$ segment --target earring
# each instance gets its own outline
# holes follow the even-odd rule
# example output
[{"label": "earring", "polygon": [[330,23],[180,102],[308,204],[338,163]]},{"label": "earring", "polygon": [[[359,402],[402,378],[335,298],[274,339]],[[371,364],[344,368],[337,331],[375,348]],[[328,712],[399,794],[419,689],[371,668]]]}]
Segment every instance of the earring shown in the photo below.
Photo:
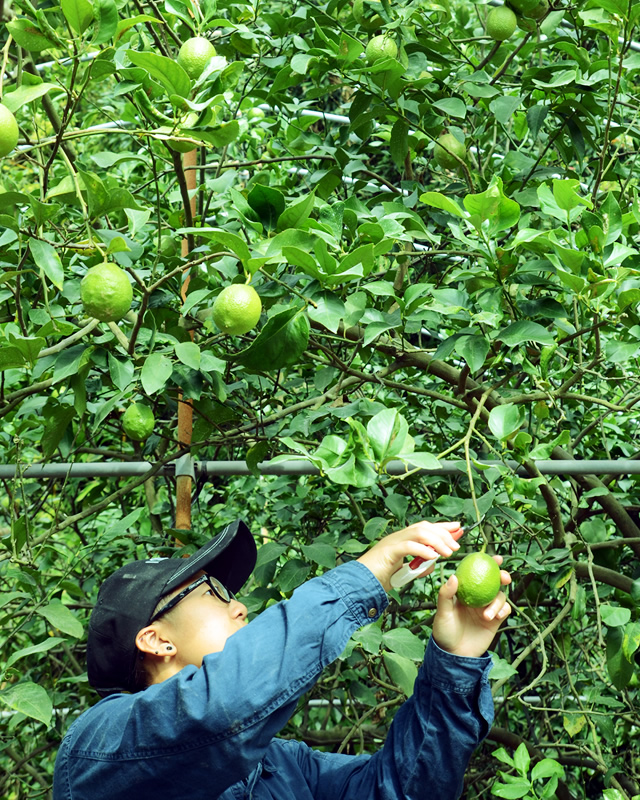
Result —
[{"label": "earring", "polygon": [[171,645],[167,645],[166,650],[168,651],[172,651],[173,649],[173,647]]},{"label": "earring", "polygon": [[159,651],[155,651],[156,656],[158,653],[159,655]]}]

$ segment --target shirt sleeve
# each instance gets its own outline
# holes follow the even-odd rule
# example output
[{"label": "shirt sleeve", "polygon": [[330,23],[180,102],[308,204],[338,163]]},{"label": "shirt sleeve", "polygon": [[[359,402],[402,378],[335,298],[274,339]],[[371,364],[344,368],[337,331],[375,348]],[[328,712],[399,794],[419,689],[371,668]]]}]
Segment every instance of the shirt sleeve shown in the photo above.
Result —
[{"label": "shirt sleeve", "polygon": [[191,778],[201,780],[203,769],[212,798],[249,774],[262,757],[271,739],[281,730],[293,712],[298,698],[313,685],[325,667],[340,655],[355,629],[378,618],[388,603],[385,591],[370,571],[358,562],[350,562],[300,586],[289,600],[273,605],[228,639],[222,652],[205,656],[202,668],[187,666],[176,675],[135,695],[118,695],[104,699],[83,715],[71,728],[63,749],[65,763],[55,765],[77,788],[85,777],[96,786],[98,763],[103,760],[110,774],[118,762],[121,775],[129,774],[129,788],[136,782],[138,773],[153,773],[153,781],[166,792],[173,786],[184,788]]},{"label": "shirt sleeve", "polygon": [[493,720],[493,703],[488,680],[491,657],[471,658],[452,655],[440,649],[434,640],[430,639],[413,694],[397,711],[383,747],[372,756],[338,756],[304,748],[299,748],[297,758],[317,800],[357,800],[364,797],[374,800],[421,800],[434,791],[439,800],[456,800],[462,792],[464,775],[473,751],[486,736]]}]

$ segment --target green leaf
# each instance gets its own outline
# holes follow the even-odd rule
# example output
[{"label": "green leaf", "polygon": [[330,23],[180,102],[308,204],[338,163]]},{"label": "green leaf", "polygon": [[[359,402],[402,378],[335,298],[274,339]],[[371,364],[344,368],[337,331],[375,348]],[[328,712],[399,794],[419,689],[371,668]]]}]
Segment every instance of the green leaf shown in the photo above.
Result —
[{"label": "green leaf", "polygon": [[153,353],[147,357],[141,371],[141,380],[144,391],[149,395],[154,394],[162,390],[171,376],[173,369],[172,365],[169,359],[162,355],[157,353]]},{"label": "green leaf", "polygon": [[508,230],[518,223],[520,215],[520,207],[518,203],[504,196],[502,180],[498,177],[494,176],[487,190],[481,193],[466,195],[463,201],[466,209],[471,216],[471,223],[476,217],[480,222],[480,227],[474,224],[477,229],[484,228],[489,236],[494,236],[498,233]]},{"label": "green leaf", "polygon": [[524,779],[528,775],[530,764],[530,756],[526,745],[523,741],[514,752],[514,764],[516,769]]},{"label": "green leaf", "polygon": [[483,336],[477,335],[464,335],[455,340],[455,352],[463,358],[467,363],[472,374],[481,369],[485,361],[490,348],[490,344]]},{"label": "green leaf", "polygon": [[457,201],[449,197],[438,192],[425,192],[420,197],[420,201],[426,204],[444,211],[461,218],[468,218],[467,212],[458,205]]},{"label": "green leaf", "polygon": [[384,652],[384,662],[388,672],[392,680],[402,691],[408,698],[412,695],[414,685],[418,670],[414,662],[405,656],[392,652]]},{"label": "green leaf", "polygon": [[0,692],[0,701],[13,710],[24,715],[37,720],[49,727],[53,711],[53,703],[44,687],[31,682],[23,682],[11,686]]},{"label": "green leaf", "polygon": [[402,171],[405,165],[405,161],[409,148],[408,139],[409,127],[404,119],[400,118],[394,124],[391,131],[390,140],[390,153],[393,161],[397,168]]},{"label": "green leaf", "polygon": [[196,236],[219,243],[225,248],[236,254],[240,260],[244,262],[249,260],[251,256],[250,250],[244,239],[235,233],[216,228],[209,228],[188,227],[177,229],[176,235],[194,234]]},{"label": "green leaf", "polygon": [[45,652],[57,646],[66,640],[58,637],[49,637],[44,641],[36,645],[33,645],[13,652],[8,659],[5,666],[5,669],[9,669],[14,663],[23,658],[32,655]]},{"label": "green leaf", "polygon": [[286,563],[278,573],[277,578],[278,589],[283,593],[287,594],[302,584],[308,577],[310,570],[309,564],[301,559],[292,559]]},{"label": "green leaf", "polygon": [[445,98],[445,99],[434,102],[433,106],[448,116],[464,119],[466,116],[467,108],[464,102],[458,98]]},{"label": "green leaf", "polygon": [[76,414],[74,406],[68,406],[57,409],[54,415],[49,419],[45,425],[41,441],[43,454],[46,460],[52,457]]},{"label": "green leaf", "polygon": [[421,639],[406,628],[395,628],[383,633],[382,642],[385,648],[403,657],[416,661],[423,661],[425,649],[425,644]]},{"label": "green leaf", "polygon": [[545,345],[551,345],[555,341],[553,335],[538,323],[522,320],[511,324],[496,334],[495,338],[502,341],[509,347],[515,347],[528,341],[534,342]]},{"label": "green leaf", "polygon": [[[64,90],[60,87],[51,83],[39,83],[41,84],[29,85],[24,84],[12,91],[3,95],[2,104],[8,108],[14,114],[23,106],[31,102],[35,102],[47,94],[52,93],[57,93]],[[7,27],[11,24],[10,22]]]},{"label": "green leaf", "polygon": [[629,608],[607,604],[601,604],[600,609],[601,617],[604,624],[608,627],[617,627],[626,625],[629,621],[631,617],[631,612]]},{"label": "green leaf", "polygon": [[371,418],[367,425],[367,435],[377,461],[382,464],[387,460],[396,456],[404,450],[404,446],[408,431],[408,424],[402,415],[395,409],[388,408],[382,411]]},{"label": "green leaf", "polygon": [[[6,29],[20,46],[31,52],[39,52],[56,47],[57,43],[54,38],[44,34],[34,21],[26,18],[17,18],[6,23]],[[9,104],[3,99],[3,103],[5,103],[10,110],[15,111]],[[10,97],[10,94],[5,97]]]},{"label": "green leaf", "polygon": [[580,181],[576,179],[563,179],[565,180],[553,179],[553,194],[559,208],[568,213],[580,205],[590,208],[594,207],[589,198],[579,195],[576,189],[580,187]]},{"label": "green leaf", "polygon": [[324,568],[331,569],[336,566],[336,550],[332,545],[321,542],[315,542],[309,545],[301,545],[301,549],[306,558]]},{"label": "green leaf", "polygon": [[563,766],[555,760],[551,758],[544,758],[534,765],[531,772],[531,777],[532,781],[540,779],[555,777],[562,779],[565,777],[565,772]]},{"label": "green leaf", "polygon": [[94,14],[92,4],[87,0],[61,0],[61,9],[71,29],[78,34],[82,34],[94,19]]},{"label": "green leaf", "polygon": [[513,115],[522,103],[522,98],[518,96],[507,95],[493,99],[489,105],[490,110],[494,115],[499,123],[503,125],[508,125],[511,121]]},{"label": "green leaf", "polygon": [[521,778],[517,778],[508,783],[494,783],[491,788],[492,794],[498,797],[505,798],[508,800],[517,800],[528,795],[531,789],[531,784],[525,779]]},{"label": "green leaf", "polygon": [[494,407],[490,412],[488,421],[489,427],[493,434],[497,438],[501,440],[507,439],[518,431],[524,422],[524,410],[521,406],[517,406],[510,403],[506,403]]},{"label": "green leaf", "polygon": [[49,242],[31,238],[29,241],[29,248],[35,263],[42,271],[55,287],[62,291],[64,279],[64,272],[61,260],[53,246]]},{"label": "green leaf", "polygon": [[199,370],[201,362],[201,354],[199,346],[195,342],[189,341],[178,343],[173,347],[177,357],[182,363],[195,370]]},{"label": "green leaf", "polygon": [[53,627],[68,635],[78,639],[82,637],[84,632],[82,624],[71,610],[66,607],[59,599],[53,599],[45,606],[37,609],[37,613],[44,617]]},{"label": "green leaf", "polygon": [[296,363],[307,347],[310,330],[309,322],[306,316],[300,309],[293,308],[280,312],[269,318],[249,347],[232,357],[234,361],[251,371],[260,372],[278,370]]},{"label": "green leaf", "polygon": [[262,184],[255,184],[247,196],[247,200],[251,208],[255,211],[263,225],[269,230],[274,230],[278,224],[278,220],[285,210],[285,199],[283,193],[276,189]]},{"label": "green leaf", "polygon": [[625,688],[631,679],[634,669],[634,664],[627,659],[624,653],[623,644],[624,635],[623,630],[619,627],[609,628],[606,643],[607,670],[612,683],[616,689],[621,690]]},{"label": "green leaf", "polygon": [[313,191],[300,200],[287,208],[282,212],[277,221],[277,230],[280,231],[290,228],[296,228],[303,222],[308,219],[315,205],[315,192]]},{"label": "green leaf", "polygon": [[115,0],[93,0],[96,23],[94,41],[95,44],[103,44],[111,40],[116,34],[119,20],[118,7]]},{"label": "green leaf", "polygon": [[190,96],[191,82],[185,70],[173,59],[153,53],[128,50],[127,55],[132,63],[142,68],[163,86],[167,95],[177,95],[183,98]]}]

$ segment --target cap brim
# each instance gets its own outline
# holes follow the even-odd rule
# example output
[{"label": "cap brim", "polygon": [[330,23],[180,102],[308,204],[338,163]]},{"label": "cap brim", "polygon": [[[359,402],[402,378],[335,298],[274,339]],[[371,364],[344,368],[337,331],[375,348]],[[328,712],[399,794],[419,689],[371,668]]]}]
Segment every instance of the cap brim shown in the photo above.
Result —
[{"label": "cap brim", "polygon": [[222,532],[191,556],[184,559],[175,559],[176,568],[164,586],[163,594],[172,591],[199,572],[204,571],[221,581],[231,592],[236,593],[240,590],[254,569],[257,557],[257,548],[251,532],[245,523],[239,520],[226,526]]}]

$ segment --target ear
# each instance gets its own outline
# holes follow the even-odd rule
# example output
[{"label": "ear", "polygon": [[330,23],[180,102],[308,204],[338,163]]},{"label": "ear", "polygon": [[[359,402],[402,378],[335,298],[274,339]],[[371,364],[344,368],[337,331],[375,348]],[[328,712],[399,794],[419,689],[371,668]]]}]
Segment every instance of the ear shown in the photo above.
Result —
[{"label": "ear", "polygon": [[136,646],[141,653],[170,658],[177,654],[177,648],[173,643],[159,627],[155,625],[150,625],[140,630],[136,637]]}]

